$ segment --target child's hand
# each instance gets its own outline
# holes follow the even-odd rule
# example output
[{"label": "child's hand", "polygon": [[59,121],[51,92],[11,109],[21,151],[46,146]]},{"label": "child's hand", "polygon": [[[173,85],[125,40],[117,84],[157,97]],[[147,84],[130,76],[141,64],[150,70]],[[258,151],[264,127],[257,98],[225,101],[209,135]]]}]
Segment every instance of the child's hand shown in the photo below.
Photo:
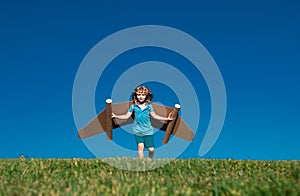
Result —
[{"label": "child's hand", "polygon": [[173,120],[172,113],[173,112],[169,113],[168,118],[167,116],[167,120]]},{"label": "child's hand", "polygon": [[117,116],[113,113],[112,112],[112,117],[110,118],[115,118]]}]

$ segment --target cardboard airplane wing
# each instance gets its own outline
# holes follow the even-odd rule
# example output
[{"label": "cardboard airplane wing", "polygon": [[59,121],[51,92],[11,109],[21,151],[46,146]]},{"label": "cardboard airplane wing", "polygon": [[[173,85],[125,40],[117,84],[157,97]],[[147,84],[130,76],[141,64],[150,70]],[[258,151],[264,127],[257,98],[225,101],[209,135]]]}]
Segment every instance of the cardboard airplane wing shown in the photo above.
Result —
[{"label": "cardboard airplane wing", "polygon": [[[84,127],[78,131],[78,137],[81,138],[85,138],[89,137],[105,132],[109,131],[110,127],[107,124],[111,123],[113,129],[129,124],[133,122],[133,117],[128,118],[130,119],[125,120],[117,119],[113,119],[111,118],[111,114],[109,115],[107,111],[108,106],[103,110],[93,119]],[[124,103],[111,104],[111,109],[114,113],[119,114],[126,114],[130,106],[130,102],[122,102]]]},{"label": "cardboard airplane wing", "polygon": [[[134,113],[129,119],[125,120],[115,118],[111,119],[112,112],[116,114],[126,114],[129,108],[132,103],[130,102],[126,102],[114,104],[111,104],[111,100],[107,100],[106,104],[106,108],[102,111],[83,128],[78,131],[78,138],[85,138],[93,136],[101,133],[106,132],[108,140],[112,140],[112,130],[121,126],[133,123]],[[166,116],[172,112],[173,120],[171,121],[162,121],[152,118],[151,119],[152,126],[155,128],[166,132],[163,142],[164,144],[168,143],[169,138],[171,134],[187,141],[191,141],[194,137],[194,133],[190,129],[177,113],[180,107],[176,107],[172,108],[158,104],[152,103],[153,108],[155,113],[161,116]]]},{"label": "cardboard airplane wing", "polygon": [[156,120],[158,119],[151,118],[151,122],[154,128],[167,132],[165,134],[165,136],[163,142],[164,144],[168,142],[170,134],[171,134],[184,140],[189,141],[193,140],[194,136],[194,134],[180,116],[178,115],[177,114],[180,108],[180,107],[177,103],[174,108],[172,108],[158,104],[156,104],[152,103],[153,109],[155,113],[161,116],[166,116],[170,113],[172,112],[173,114],[173,120],[168,122],[162,121]]}]

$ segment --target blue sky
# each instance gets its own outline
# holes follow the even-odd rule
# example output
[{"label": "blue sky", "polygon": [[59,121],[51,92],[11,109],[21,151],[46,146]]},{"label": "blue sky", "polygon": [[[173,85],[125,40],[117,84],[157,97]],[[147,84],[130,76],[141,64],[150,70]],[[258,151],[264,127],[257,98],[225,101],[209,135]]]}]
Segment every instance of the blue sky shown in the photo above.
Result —
[{"label": "blue sky", "polygon": [[[77,136],[77,128],[73,119],[72,104],[73,83],[78,69],[86,54],[99,42],[113,33],[130,27],[142,25],[162,25],[178,29],[191,35],[204,45],[216,62],[222,75],[226,89],[227,101],[227,110],[225,122],[221,134],[213,147],[203,158],[261,159],[266,160],[300,159],[300,127],[299,123],[300,111],[299,71],[300,61],[300,4],[296,1],[230,1],[221,2],[215,1],[90,1],[30,1],[24,2],[18,1],[0,2],[0,52],[1,128],[0,157],[18,157],[21,153],[31,157],[47,158],[52,157],[72,157],[93,158],[93,154]],[[181,57],[171,52],[156,48],[143,48],[126,52],[115,59],[104,72],[102,80],[107,81],[106,85],[99,81],[96,94],[95,106],[98,113],[103,109],[105,99],[110,96],[112,83],[122,74],[122,69],[112,69],[121,63],[126,67],[144,61],[154,60],[166,62],[180,68],[180,64],[190,64]],[[198,151],[209,121],[210,109],[209,94],[204,82],[190,65],[180,70],[188,76],[193,84],[200,82],[196,91],[201,101],[201,120],[195,139],[180,157],[198,157]],[[160,84],[151,83],[156,101],[171,106],[179,99],[172,90]],[[115,134],[116,142],[130,149],[136,147],[130,142],[122,142],[122,131]]]}]

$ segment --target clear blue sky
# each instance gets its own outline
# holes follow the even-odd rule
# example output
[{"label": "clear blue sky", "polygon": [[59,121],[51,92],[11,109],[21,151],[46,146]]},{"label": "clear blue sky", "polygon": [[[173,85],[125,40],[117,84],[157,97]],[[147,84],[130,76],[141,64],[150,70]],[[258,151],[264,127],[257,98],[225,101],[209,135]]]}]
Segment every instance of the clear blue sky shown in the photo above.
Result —
[{"label": "clear blue sky", "polygon": [[[225,122],[221,134],[213,147],[203,158],[265,159],[269,160],[288,159],[300,159],[300,127],[299,123],[300,113],[300,57],[300,3],[296,1],[236,1],[105,1],[29,1],[13,1],[0,2],[0,91],[0,119],[1,125],[0,158],[17,157],[21,154],[31,157],[47,158],[52,157],[75,157],[90,158],[95,157],[78,137],[72,111],[72,90],[76,73],[86,54],[100,41],[113,33],[129,27],[141,25],[162,25],[176,28],[191,35],[204,45],[216,62],[222,74],[226,89],[227,101],[227,110]],[[179,62],[188,63],[175,54],[155,48],[144,48],[128,52],[112,61],[111,68],[121,63],[127,66],[147,60],[155,60],[175,64]],[[203,104],[201,112],[201,121],[195,139],[188,148],[180,157],[198,157],[199,147],[207,127],[210,111],[208,91],[203,87],[204,91],[197,89]],[[104,107],[103,101],[109,96],[109,85],[123,72],[119,70],[108,82],[107,88],[100,85],[97,89],[95,105],[99,113]],[[152,83],[155,101],[171,105],[177,100],[165,96],[173,91],[159,84]],[[194,84],[199,80],[193,74],[193,68],[183,70]],[[122,135],[116,134],[116,142],[129,148],[134,148],[134,144],[123,144]],[[114,72],[108,68],[105,73],[109,76]]]}]

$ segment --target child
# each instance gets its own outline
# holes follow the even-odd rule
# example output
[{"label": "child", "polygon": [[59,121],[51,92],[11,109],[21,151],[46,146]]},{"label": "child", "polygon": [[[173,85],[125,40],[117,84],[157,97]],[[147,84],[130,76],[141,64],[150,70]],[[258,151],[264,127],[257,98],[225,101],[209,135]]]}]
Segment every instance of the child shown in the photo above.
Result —
[{"label": "child", "polygon": [[151,124],[150,115],[154,118],[161,120],[172,120],[171,113],[166,117],[161,117],[155,113],[152,107],[151,102],[153,95],[147,87],[143,86],[138,86],[132,94],[132,100],[133,104],[130,107],[127,113],[123,115],[118,115],[112,114],[112,118],[127,119],[132,115],[133,111],[135,115],[133,127],[133,131],[137,143],[138,153],[138,158],[144,158],[144,147],[148,148],[148,156],[153,159],[154,153],[154,130]]}]

